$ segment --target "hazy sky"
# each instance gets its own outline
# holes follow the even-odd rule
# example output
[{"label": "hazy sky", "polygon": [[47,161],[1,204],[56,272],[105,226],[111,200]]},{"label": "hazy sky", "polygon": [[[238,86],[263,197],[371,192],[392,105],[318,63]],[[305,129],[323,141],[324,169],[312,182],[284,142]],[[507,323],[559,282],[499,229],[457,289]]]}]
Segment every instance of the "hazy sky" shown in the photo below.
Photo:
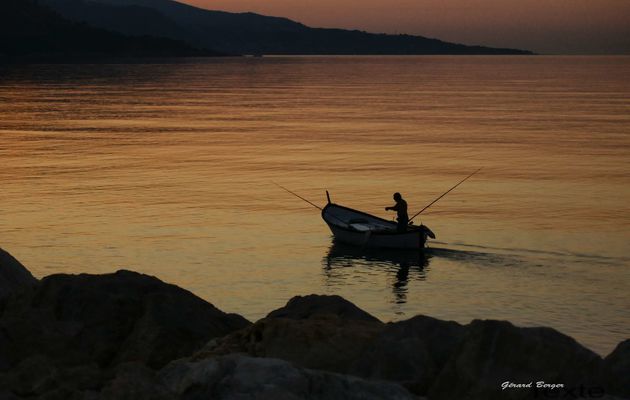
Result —
[{"label": "hazy sky", "polygon": [[238,12],[251,11],[267,15],[284,16],[314,27],[334,27],[356,29],[378,32],[416,34],[460,43],[523,48],[543,53],[621,53],[630,54],[630,0],[179,0],[184,2],[205,8]]}]

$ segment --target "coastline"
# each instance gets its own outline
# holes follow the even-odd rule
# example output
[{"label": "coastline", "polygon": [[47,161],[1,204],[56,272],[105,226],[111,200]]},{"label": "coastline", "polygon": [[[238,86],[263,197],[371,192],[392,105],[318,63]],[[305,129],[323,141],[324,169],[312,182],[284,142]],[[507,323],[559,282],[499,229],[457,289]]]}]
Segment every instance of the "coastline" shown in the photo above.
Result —
[{"label": "coastline", "polygon": [[630,340],[624,341],[605,359],[552,328],[519,328],[506,321],[476,320],[466,325],[419,315],[404,321],[385,324],[341,297],[313,295],[293,298],[285,306],[252,323],[239,315],[226,313],[185,290],[147,275],[122,270],[112,274],[51,275],[38,280],[10,254],[0,251],[0,394],[5,398],[141,398],[170,399],[209,396],[213,398],[250,398],[377,399],[381,398],[476,399],[519,399],[582,393],[581,397],[629,398]]}]

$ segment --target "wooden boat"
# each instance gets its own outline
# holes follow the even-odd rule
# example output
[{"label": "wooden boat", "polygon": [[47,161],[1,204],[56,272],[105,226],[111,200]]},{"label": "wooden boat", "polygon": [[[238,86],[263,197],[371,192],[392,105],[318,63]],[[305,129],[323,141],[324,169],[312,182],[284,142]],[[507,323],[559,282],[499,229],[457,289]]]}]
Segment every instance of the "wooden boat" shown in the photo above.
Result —
[{"label": "wooden boat", "polygon": [[397,232],[397,222],[387,220],[350,208],[329,202],[322,210],[321,215],[333,234],[335,239],[342,243],[365,247],[372,247],[402,249],[415,249],[420,250],[424,248],[428,237],[435,238],[433,232],[427,227],[423,225],[415,226],[410,224],[405,232]]},{"label": "wooden boat", "polygon": [[[396,222],[386,220],[358,210],[332,203],[328,191],[326,191],[328,204],[323,208],[286,188],[274,182],[277,186],[321,211],[322,217],[329,227],[335,238],[338,242],[364,247],[421,250],[425,247],[427,238],[436,239],[434,234],[428,227],[422,225],[416,226],[411,223],[403,233],[398,231]],[[411,221],[461,184],[481,170],[479,168],[423,208],[408,220]]]}]

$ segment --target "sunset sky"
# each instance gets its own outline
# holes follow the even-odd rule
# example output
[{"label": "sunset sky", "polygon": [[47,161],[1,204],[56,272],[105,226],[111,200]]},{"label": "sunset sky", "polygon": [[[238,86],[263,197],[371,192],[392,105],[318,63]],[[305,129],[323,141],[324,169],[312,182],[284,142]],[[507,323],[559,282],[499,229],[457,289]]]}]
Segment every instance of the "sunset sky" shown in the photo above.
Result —
[{"label": "sunset sky", "polygon": [[460,43],[523,48],[543,53],[595,54],[618,53],[630,54],[630,0],[179,0],[203,8],[236,12],[251,11],[267,15],[284,16],[314,27],[334,27],[365,30],[375,32],[416,34]]}]

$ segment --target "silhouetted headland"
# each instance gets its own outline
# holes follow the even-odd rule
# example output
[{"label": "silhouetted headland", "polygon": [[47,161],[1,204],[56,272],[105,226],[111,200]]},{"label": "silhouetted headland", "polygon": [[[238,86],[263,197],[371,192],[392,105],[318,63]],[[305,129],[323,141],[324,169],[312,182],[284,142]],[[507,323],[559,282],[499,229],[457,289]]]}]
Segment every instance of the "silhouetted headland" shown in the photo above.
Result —
[{"label": "silhouetted headland", "polygon": [[93,26],[135,36],[150,35],[185,41],[193,46],[231,54],[320,55],[345,55],[360,54],[383,55],[444,54],[486,54],[490,55],[509,54],[533,54],[523,50],[461,45],[419,36],[377,34],[354,30],[313,28],[285,18],[265,16],[253,13],[235,13],[205,10],[170,0],[92,0],[88,2],[80,0],[41,0],[42,4],[52,7],[68,19],[84,22]]},{"label": "silhouetted headland", "polygon": [[90,26],[86,24],[68,20],[34,0],[5,0],[0,8],[0,61],[71,61],[98,60],[116,58],[143,58],[213,56],[226,55],[219,52],[195,47],[176,39],[146,35],[140,36],[131,36]]},{"label": "silhouetted headland", "polygon": [[[123,270],[110,274],[56,274],[37,280],[11,255],[0,249],[0,398],[60,398],[121,399],[130,398],[173,399],[248,397],[330,399],[417,399],[417,395],[433,399],[522,399],[576,393],[630,397],[630,340],[624,341],[605,359],[552,328],[519,328],[506,321],[475,320],[466,325],[420,315],[401,322],[384,323],[339,296],[297,296],[253,324],[237,314],[228,314],[183,289],[150,276]],[[537,381],[548,386],[537,387]]]}]

